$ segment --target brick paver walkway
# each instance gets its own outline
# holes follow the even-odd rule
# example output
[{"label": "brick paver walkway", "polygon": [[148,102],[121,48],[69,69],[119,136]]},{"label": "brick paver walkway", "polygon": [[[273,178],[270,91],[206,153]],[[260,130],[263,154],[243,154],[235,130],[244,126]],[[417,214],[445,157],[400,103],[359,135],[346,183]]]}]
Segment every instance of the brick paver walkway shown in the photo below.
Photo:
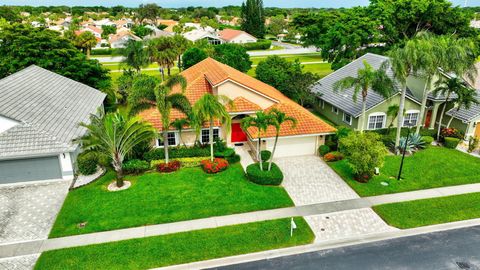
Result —
[{"label": "brick paver walkway", "polygon": [[0,270],[29,270],[33,269],[36,262],[40,254],[35,254],[33,255],[29,255],[16,257],[0,259]]}]

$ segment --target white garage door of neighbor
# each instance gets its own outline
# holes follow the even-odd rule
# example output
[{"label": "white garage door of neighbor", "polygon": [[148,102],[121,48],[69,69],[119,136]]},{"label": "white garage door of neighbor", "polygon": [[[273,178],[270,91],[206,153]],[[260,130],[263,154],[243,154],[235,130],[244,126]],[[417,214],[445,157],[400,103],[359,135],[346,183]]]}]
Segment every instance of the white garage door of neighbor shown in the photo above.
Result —
[{"label": "white garage door of neighbor", "polygon": [[[302,156],[303,155],[314,155],[316,152],[316,136],[308,137],[284,138],[279,138],[275,154],[275,157]],[[273,140],[268,142],[269,150],[271,151],[273,147]]]}]

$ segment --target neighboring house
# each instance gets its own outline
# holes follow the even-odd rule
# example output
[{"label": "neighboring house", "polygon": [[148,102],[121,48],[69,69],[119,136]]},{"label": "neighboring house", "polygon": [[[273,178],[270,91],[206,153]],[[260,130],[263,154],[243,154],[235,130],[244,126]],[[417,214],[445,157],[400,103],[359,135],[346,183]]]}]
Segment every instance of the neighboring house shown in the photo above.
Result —
[{"label": "neighboring house", "polygon": [[244,31],[231,29],[224,29],[218,33],[218,36],[222,39],[227,43],[253,43],[258,41],[256,40],[258,39]]},{"label": "neighboring house", "polygon": [[158,29],[157,27],[149,25],[146,26],[146,27],[151,29],[154,31],[149,35],[148,35],[143,38],[145,40],[149,40],[161,37],[169,37],[174,36],[174,33]]},{"label": "neighboring house", "polygon": [[[384,62],[390,59],[384,56],[368,53],[336,71],[319,80],[319,82],[312,87],[312,91],[320,95],[318,107],[321,113],[335,124],[359,130],[359,118],[361,115],[361,96],[359,93],[356,104],[352,99],[353,89],[335,92],[332,87],[334,83],[348,76],[356,76],[358,69],[364,68],[363,61],[365,60],[373,67],[377,69]],[[475,136],[480,137],[480,105],[474,105],[468,110],[462,107],[456,116],[451,104],[446,103],[445,97],[430,92],[428,96],[423,125],[426,128],[433,129],[438,126],[441,113],[443,106],[448,106],[441,125],[445,127],[453,114],[454,118],[450,126],[458,129],[465,133],[466,137]],[[387,128],[392,121],[393,116],[387,116],[387,111],[389,106],[400,103],[400,88],[397,82],[395,92],[391,97],[386,99],[370,89],[367,98],[367,104],[366,117],[364,129],[367,130]],[[407,93],[405,103],[405,107],[404,124],[409,123],[416,125],[419,118],[420,108],[420,104],[425,86],[425,79],[418,76],[410,76],[407,80]],[[480,75],[476,81],[471,83],[472,87],[476,89],[480,98]],[[386,72],[393,80],[393,73],[391,69]],[[438,79],[437,77],[432,83],[433,87]],[[397,127],[396,118],[392,126]],[[448,73],[441,76],[449,77]],[[480,69],[480,65],[476,66]]]},{"label": "neighboring house", "polygon": [[204,39],[208,40],[209,44],[216,45],[224,43],[224,42],[218,35],[215,31],[211,31],[200,29],[196,29],[191,31],[190,31],[183,34],[184,37],[189,40],[193,42],[195,42],[199,40]]},{"label": "neighboring house", "polygon": [[128,31],[123,31],[116,34],[112,35],[109,36],[109,41],[111,48],[125,48],[128,41],[131,40],[141,41],[142,39],[132,33]]},{"label": "neighboring house", "polygon": [[[250,128],[245,133],[240,126],[241,119],[260,110],[267,111],[276,108],[297,119],[298,123],[296,128],[292,128],[291,123],[282,124],[280,136],[276,152],[277,157],[315,154],[318,147],[324,143],[325,136],[334,133],[335,129],[301,106],[289,99],[276,89],[254,78],[231,67],[210,58],[208,58],[180,73],[188,80],[185,95],[192,105],[203,95],[209,93],[216,95],[224,95],[230,98],[234,104],[233,108],[227,108],[232,118],[232,123],[228,134],[226,128],[216,122],[213,134],[214,138],[222,138],[230,145],[245,143],[249,145],[253,152],[257,151],[258,140],[256,128]],[[168,144],[174,146],[184,143],[192,146],[196,137],[195,133],[190,127],[186,127],[181,138],[177,130],[171,128],[168,137]],[[152,124],[161,132],[162,128],[160,115],[156,107],[139,113],[141,117]],[[262,137],[261,148],[272,150],[274,141],[275,129],[271,126]],[[209,133],[208,124],[200,131],[199,140],[203,143],[208,143]],[[171,113],[171,121],[178,118],[186,118],[184,114],[174,108]],[[154,144],[158,147],[163,147],[161,138]],[[172,92],[180,92],[178,86]]]},{"label": "neighboring house", "polygon": [[73,179],[76,157],[79,152],[79,145],[71,141],[85,134],[85,129],[79,126],[79,122],[88,122],[90,113],[96,113],[98,108],[102,107],[105,94],[93,88],[34,65],[22,70],[0,80],[0,184],[55,179]]},{"label": "neighboring house", "polygon": [[111,21],[110,19],[106,18],[94,22],[95,26],[99,27],[100,29],[103,26],[112,26],[117,27],[116,23]]},{"label": "neighboring house", "polygon": [[[353,88],[342,91],[335,92],[333,87],[334,83],[346,77],[351,76],[356,77],[358,69],[364,68],[363,60],[367,61],[373,68],[378,69],[382,63],[388,60],[387,57],[374,54],[368,53],[321,79],[312,87],[312,91],[320,95],[319,100],[319,108],[321,113],[335,124],[359,130],[359,119],[362,110],[361,95],[359,94],[357,98],[357,102],[353,102]],[[370,130],[386,128],[392,121],[392,117],[387,116],[388,107],[395,104],[399,105],[401,88],[397,87],[396,91],[391,97],[386,99],[382,96],[370,89],[367,96],[366,117],[363,130]],[[405,109],[406,113],[405,122],[409,121],[415,125],[420,111],[420,100],[413,95],[409,88],[405,103]],[[388,70],[388,75],[393,78],[392,70]],[[397,126],[396,119],[392,126]]]},{"label": "neighboring house", "polygon": [[160,19],[158,20],[157,21],[157,25],[164,25],[167,27],[162,30],[169,32],[174,32],[172,28],[178,24],[178,22],[174,20],[168,20]]}]

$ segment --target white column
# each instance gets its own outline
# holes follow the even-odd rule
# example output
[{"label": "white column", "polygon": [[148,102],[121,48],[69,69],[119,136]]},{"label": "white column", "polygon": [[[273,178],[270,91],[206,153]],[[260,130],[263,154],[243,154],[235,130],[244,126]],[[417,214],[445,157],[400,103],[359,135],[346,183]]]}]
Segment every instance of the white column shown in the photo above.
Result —
[{"label": "white column", "polygon": [[65,180],[73,180],[74,176],[73,168],[71,159],[70,154],[71,153],[63,153],[59,155],[59,157],[61,168],[62,178]]}]

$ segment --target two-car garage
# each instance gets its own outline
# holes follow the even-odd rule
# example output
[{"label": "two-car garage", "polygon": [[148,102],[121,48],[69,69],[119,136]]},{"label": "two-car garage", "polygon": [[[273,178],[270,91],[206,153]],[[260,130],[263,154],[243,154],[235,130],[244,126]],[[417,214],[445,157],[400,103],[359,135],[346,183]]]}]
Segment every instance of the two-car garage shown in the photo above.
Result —
[{"label": "two-car garage", "polygon": [[[323,136],[293,136],[291,137],[281,137],[279,138],[275,152],[275,157],[304,156],[311,155],[315,155],[320,144],[323,144]],[[272,151],[274,143],[274,138],[268,138],[266,141],[266,149]]]},{"label": "two-car garage", "polygon": [[47,157],[43,157],[23,159],[0,160],[0,184],[4,184],[52,179],[62,179],[62,174],[60,162],[58,156],[49,156]]}]

